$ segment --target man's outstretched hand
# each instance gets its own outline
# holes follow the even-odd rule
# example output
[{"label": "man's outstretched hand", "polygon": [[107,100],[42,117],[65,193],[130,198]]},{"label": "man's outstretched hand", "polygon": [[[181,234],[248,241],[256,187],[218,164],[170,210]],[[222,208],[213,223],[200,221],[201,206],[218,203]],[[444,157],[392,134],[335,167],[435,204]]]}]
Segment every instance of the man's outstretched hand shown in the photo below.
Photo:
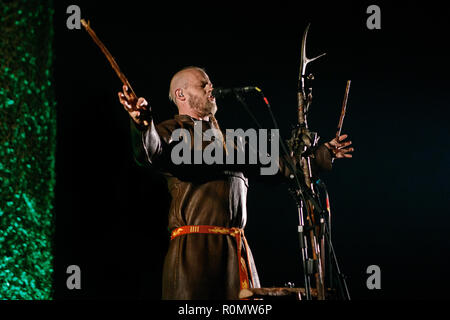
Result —
[{"label": "man's outstretched hand", "polygon": [[123,85],[123,92],[118,92],[119,101],[123,105],[125,109],[130,115],[133,120],[139,125],[144,126],[144,121],[149,120],[145,118],[149,111],[149,107],[147,101],[141,97],[137,99],[130,94],[126,85]]},{"label": "man's outstretched hand", "polygon": [[343,134],[337,138],[335,138],[330,141],[325,143],[325,145],[333,154],[333,158],[352,158],[352,154],[350,153],[354,151],[354,147],[346,148],[352,144],[352,142],[350,141],[344,141],[348,136],[347,134]]}]

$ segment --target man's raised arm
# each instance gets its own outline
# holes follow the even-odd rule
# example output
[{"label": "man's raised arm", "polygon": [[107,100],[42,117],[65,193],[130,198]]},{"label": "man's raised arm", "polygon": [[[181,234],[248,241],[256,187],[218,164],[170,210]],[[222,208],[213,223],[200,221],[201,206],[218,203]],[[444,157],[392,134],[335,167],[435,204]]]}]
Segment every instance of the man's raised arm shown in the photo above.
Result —
[{"label": "man's raised arm", "polygon": [[156,130],[155,125],[150,113],[150,108],[147,101],[141,97],[137,99],[128,93],[128,88],[124,84],[123,91],[118,93],[119,100],[129,114],[131,119],[131,134],[133,151],[136,162],[141,165],[152,164],[155,158],[161,155],[163,142]]}]

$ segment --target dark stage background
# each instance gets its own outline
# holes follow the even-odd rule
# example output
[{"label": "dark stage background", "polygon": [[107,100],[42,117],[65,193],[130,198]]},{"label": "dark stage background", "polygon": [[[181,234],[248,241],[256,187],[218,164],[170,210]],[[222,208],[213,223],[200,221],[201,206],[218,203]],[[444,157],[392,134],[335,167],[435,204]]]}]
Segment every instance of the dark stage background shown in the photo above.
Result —
[{"label": "dark stage background", "polygon": [[[56,230],[56,299],[138,298],[160,299],[162,264],[168,241],[166,206],[167,195],[159,175],[141,169],[134,164],[130,144],[128,116],[116,98],[121,84],[104,57],[85,31],[66,29],[66,6],[78,3],[83,18],[90,20],[93,28],[115,57],[137,94],[149,99],[157,122],[170,118],[176,111],[167,98],[170,78],[181,67],[193,65],[204,67],[216,87],[260,86],[270,101],[284,138],[288,138],[290,125],[296,122],[296,93],[301,37],[308,22],[312,22],[308,42],[309,57],[327,51],[327,56],[311,64],[309,71],[315,74],[313,105],[308,124],[326,140],[334,136],[347,79],[352,82],[343,132],[350,134],[355,150],[353,159],[336,161],[332,173],[323,177],[331,196],[334,245],[353,299],[448,298],[449,276],[449,175],[450,145],[449,140],[446,63],[448,51],[442,41],[447,25],[440,7],[392,6],[381,4],[381,30],[367,30],[366,25],[368,3],[313,6],[299,3],[295,7],[247,6],[245,10],[236,5],[209,6],[206,2],[203,7],[147,5],[142,1],[128,1],[116,4],[81,1],[55,1],[56,60],[55,69],[58,121]],[[263,286],[280,286],[289,281],[301,286],[302,278],[296,228],[298,223],[294,204],[283,185],[271,185],[253,181],[249,190],[247,236],[254,255]],[[219,103],[218,118],[222,127],[244,127],[250,123],[239,103],[229,99]],[[82,290],[66,289],[66,267],[71,264],[80,265],[82,274]],[[366,268],[374,264],[381,267],[381,290],[368,290]],[[247,102],[261,118],[268,116],[262,101],[250,95]]]}]

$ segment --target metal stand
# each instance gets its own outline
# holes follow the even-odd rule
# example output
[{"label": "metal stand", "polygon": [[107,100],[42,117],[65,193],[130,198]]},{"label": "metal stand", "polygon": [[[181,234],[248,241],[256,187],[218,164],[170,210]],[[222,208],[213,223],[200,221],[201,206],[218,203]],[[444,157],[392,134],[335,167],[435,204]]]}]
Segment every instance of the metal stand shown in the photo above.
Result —
[{"label": "metal stand", "polygon": [[[306,300],[319,299],[326,299],[326,292],[331,291],[326,289],[323,281],[323,289],[319,290],[316,278],[316,288],[312,288],[311,279],[318,271],[322,272],[321,278],[325,279],[324,261],[326,256],[329,263],[328,282],[332,290],[334,287],[333,279],[337,279],[341,299],[346,300],[350,300],[350,296],[344,275],[341,273],[331,239],[330,217],[328,217],[327,211],[321,208],[318,190],[321,186],[327,194],[325,185],[321,180],[316,181],[317,189],[311,182],[311,188],[307,187],[303,179],[299,176],[300,172],[298,171],[293,163],[286,162],[293,174],[291,177],[292,184],[290,191],[294,198],[297,204],[299,245],[301,251],[302,267],[304,283],[304,294]],[[327,249],[327,253],[318,251],[315,260],[310,257],[314,255],[309,252],[315,249],[307,243],[314,243],[324,241],[325,245],[322,246],[322,250]],[[236,98],[242,105],[252,118],[258,128],[262,127],[250,110],[243,98],[236,92]],[[313,148],[317,143],[319,139],[316,133],[308,131],[309,136],[306,138],[300,135],[296,137],[298,140],[311,139]],[[318,214],[316,221],[316,225],[312,224],[312,213],[308,211],[307,201],[313,205],[315,214]],[[270,104],[261,91],[259,91],[263,97],[276,128],[278,128],[275,118],[272,114]],[[290,152],[282,139],[280,139],[280,145],[284,154],[289,156]],[[304,163],[308,168],[310,173],[310,164],[308,158]],[[306,225],[304,217],[308,217]]]},{"label": "metal stand", "polygon": [[[288,142],[289,149],[281,138],[280,145],[286,158],[286,165],[290,168],[292,184],[290,190],[296,202],[299,222],[298,228],[299,242],[301,253],[303,274],[305,285],[305,295],[307,300],[311,300],[313,296],[313,289],[311,285],[311,276],[315,277],[316,291],[317,299],[324,300],[328,291],[325,285],[325,251],[328,250],[330,284],[333,288],[335,278],[334,271],[337,276],[339,290],[342,299],[351,300],[344,275],[341,273],[331,239],[330,228],[330,218],[320,204],[320,200],[314,184],[311,168],[309,150],[315,147],[319,138],[317,134],[309,131],[307,123],[307,116],[312,100],[312,87],[308,88],[308,95],[305,91],[305,80],[313,80],[314,78],[311,74],[306,76],[306,65],[324,55],[323,54],[309,60],[306,54],[306,41],[309,24],[304,33],[302,41],[300,71],[298,85],[298,124],[294,130],[291,138]],[[237,99],[244,107],[260,129],[261,127],[256,118],[251,112],[244,100],[236,90],[235,94]],[[259,88],[254,88],[261,94],[271,116],[275,128],[279,128],[268,101]],[[299,159],[300,163],[300,169],[291,158]],[[320,186],[326,189],[322,181]]]},{"label": "metal stand", "polygon": [[305,293],[307,301],[312,299],[312,294],[310,278],[312,274],[312,268],[308,265],[310,261],[308,254],[307,240],[306,236],[304,232],[305,228],[304,220],[303,207],[303,203],[301,200],[297,202],[297,207],[299,220],[298,231],[299,241],[301,252],[303,269],[304,277]]},{"label": "metal stand", "polygon": [[[323,209],[319,202],[309,189],[302,188],[301,192],[300,194],[306,199],[311,202],[316,210],[315,211],[319,216],[319,231],[321,228],[321,233],[320,237],[324,238],[326,243],[326,247],[328,251],[328,256],[331,257],[330,266],[330,286],[333,287],[332,279],[337,278],[337,287],[339,288],[340,298],[344,300],[351,300],[347,284],[345,275],[341,272],[337,258],[331,238],[329,223],[329,219],[327,217],[327,211]],[[304,203],[304,199],[298,198],[296,202],[300,204]],[[320,183],[322,187],[326,188],[323,182]],[[303,256],[303,247],[302,249],[302,258]],[[315,229],[315,226],[311,226],[311,227]],[[306,285],[305,281],[305,288],[307,291]],[[333,273],[337,276],[335,278]],[[306,274],[308,273],[304,272]]]},{"label": "metal stand", "polygon": [[[335,251],[332,243],[331,236],[331,217],[328,211],[320,208],[321,215],[326,218],[323,218],[323,226],[324,230],[323,235],[326,241],[328,250],[328,259],[332,265],[329,269],[329,282],[331,287],[335,286],[334,285],[334,272],[336,273],[338,284],[340,294],[342,299],[347,300],[351,300],[350,295],[346,281],[345,275],[341,272]],[[319,187],[323,188],[326,195],[326,201],[328,201],[328,194],[325,183],[319,179],[315,182]],[[327,206],[330,204],[327,202]],[[319,193],[318,198],[320,199]]]}]

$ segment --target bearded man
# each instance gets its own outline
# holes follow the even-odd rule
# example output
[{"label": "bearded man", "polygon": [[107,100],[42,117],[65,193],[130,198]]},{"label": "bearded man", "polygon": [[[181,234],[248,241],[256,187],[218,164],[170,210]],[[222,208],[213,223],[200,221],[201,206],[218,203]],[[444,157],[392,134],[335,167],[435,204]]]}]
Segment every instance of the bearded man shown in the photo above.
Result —
[{"label": "bearded man", "polygon": [[[169,97],[178,108],[178,114],[173,118],[156,125],[152,119],[149,106],[144,98],[134,99],[130,96],[125,85],[119,95],[119,100],[131,117],[131,130],[135,159],[142,164],[147,163],[157,168],[166,177],[171,200],[168,216],[168,226],[171,231],[171,238],[163,269],[163,286],[162,298],[182,300],[199,299],[238,299],[239,291],[244,288],[261,286],[250,249],[244,235],[247,213],[246,205],[249,173],[241,167],[230,165],[217,166],[204,164],[182,165],[175,165],[171,158],[171,151],[178,142],[172,138],[172,133],[177,129],[186,129],[193,138],[196,125],[201,127],[201,133],[211,129],[221,130],[214,116],[217,110],[216,100],[212,94],[213,85],[205,71],[197,67],[187,67],[176,73],[170,82]],[[331,168],[331,158],[349,158],[354,148],[347,148],[352,142],[341,142],[347,137],[344,135],[320,146],[314,150],[317,168]],[[288,170],[281,158],[278,175],[287,176]],[[208,142],[202,141],[201,149],[208,147]]]}]

